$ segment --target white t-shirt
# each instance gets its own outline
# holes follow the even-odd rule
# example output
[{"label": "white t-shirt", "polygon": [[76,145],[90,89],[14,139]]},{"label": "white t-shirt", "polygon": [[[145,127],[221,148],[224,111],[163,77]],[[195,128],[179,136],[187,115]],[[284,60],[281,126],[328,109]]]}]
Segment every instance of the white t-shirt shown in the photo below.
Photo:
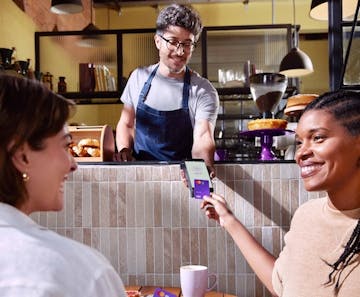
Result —
[{"label": "white t-shirt", "polygon": [[97,297],[125,297],[126,293],[121,279],[114,269],[104,256],[94,249],[75,241],[62,236],[35,223],[31,218],[12,206],[0,202],[0,297],[7,297]]},{"label": "white t-shirt", "polygon": [[[191,87],[189,93],[189,99],[188,103],[192,127],[196,121],[202,119],[206,119],[215,126],[219,105],[219,98],[216,90],[208,80],[202,77],[197,73],[192,70],[191,77]],[[146,98],[145,104],[155,109],[163,111],[167,111],[180,109],[182,105],[183,93],[183,79],[170,78],[162,76],[158,71],[152,81],[150,90]],[[153,70],[158,64],[135,69],[131,74],[124,90],[121,96],[121,101],[126,105],[134,106],[135,112],[138,103],[139,95],[145,83]]]}]

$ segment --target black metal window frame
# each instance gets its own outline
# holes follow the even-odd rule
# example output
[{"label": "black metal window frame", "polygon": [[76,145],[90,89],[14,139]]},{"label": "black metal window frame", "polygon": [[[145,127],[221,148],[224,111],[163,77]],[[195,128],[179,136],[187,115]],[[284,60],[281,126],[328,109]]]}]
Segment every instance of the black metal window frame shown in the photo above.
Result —
[{"label": "black metal window frame", "polygon": [[[359,10],[360,0],[358,0],[357,8],[355,14],[354,21],[351,23],[342,21],[342,1],[336,0],[329,0],[328,5],[328,12],[329,18],[328,23],[329,45],[329,62],[330,90],[347,89],[360,90],[360,84],[354,85],[344,85],[344,78],[347,64],[356,25],[359,25],[359,21],[357,21],[358,14]],[[343,39],[343,27],[352,26],[348,46],[345,53],[345,57],[344,58]]]}]

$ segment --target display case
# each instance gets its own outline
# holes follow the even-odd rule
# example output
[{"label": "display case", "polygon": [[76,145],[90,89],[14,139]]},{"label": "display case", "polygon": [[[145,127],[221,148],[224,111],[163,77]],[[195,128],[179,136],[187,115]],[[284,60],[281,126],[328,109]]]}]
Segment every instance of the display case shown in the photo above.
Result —
[{"label": "display case", "polygon": [[[247,125],[249,121],[261,117],[255,103],[250,93],[250,89],[246,87],[241,88],[219,88],[217,89],[220,101],[220,105],[218,117],[215,129],[215,137],[216,147],[218,151],[223,152],[222,161],[230,161],[253,160],[258,159],[260,148],[259,138],[253,137],[240,137],[240,132],[248,130]],[[283,118],[283,110],[286,105],[286,99],[291,96],[297,93],[297,88],[295,87],[288,86],[276,112],[275,117],[278,118]],[[282,158],[282,151],[275,151],[278,158]]]}]

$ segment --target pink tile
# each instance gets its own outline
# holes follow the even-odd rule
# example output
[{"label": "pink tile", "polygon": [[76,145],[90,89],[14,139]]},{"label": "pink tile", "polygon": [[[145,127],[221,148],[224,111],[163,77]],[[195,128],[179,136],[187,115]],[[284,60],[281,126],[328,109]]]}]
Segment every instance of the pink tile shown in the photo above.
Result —
[{"label": "pink tile", "polygon": [[[78,172],[66,182],[64,211],[56,213],[42,213],[31,215],[34,220],[52,229],[61,234],[93,246],[109,258],[111,262],[127,284],[167,285],[179,285],[179,266],[190,263],[207,265],[210,271],[217,272],[219,279],[218,288],[238,296],[268,296],[266,290],[257,282],[251,269],[245,261],[231,238],[216,222],[208,220],[199,206],[200,202],[190,198],[188,190],[181,182],[179,165],[156,165],[136,166],[132,165],[112,166],[79,166]],[[316,199],[325,193],[307,193],[299,176],[296,164],[216,164],[217,177],[214,182],[215,191],[224,196],[237,217],[271,250],[277,255],[283,246],[283,237],[289,226],[291,216],[299,205],[310,199]]]}]

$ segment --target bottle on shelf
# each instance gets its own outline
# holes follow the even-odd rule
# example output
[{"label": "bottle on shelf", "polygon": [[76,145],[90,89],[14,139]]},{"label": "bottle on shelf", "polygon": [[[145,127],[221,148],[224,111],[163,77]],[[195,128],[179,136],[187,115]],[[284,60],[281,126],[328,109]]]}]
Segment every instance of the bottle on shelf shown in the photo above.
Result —
[{"label": "bottle on shelf", "polygon": [[58,92],[59,94],[66,93],[67,91],[67,83],[65,82],[65,78],[64,76],[60,76],[59,78],[58,85]]},{"label": "bottle on shelf", "polygon": [[42,79],[44,84],[51,90],[53,90],[53,85],[52,80],[53,76],[50,72],[46,72],[45,75],[44,73]]}]

